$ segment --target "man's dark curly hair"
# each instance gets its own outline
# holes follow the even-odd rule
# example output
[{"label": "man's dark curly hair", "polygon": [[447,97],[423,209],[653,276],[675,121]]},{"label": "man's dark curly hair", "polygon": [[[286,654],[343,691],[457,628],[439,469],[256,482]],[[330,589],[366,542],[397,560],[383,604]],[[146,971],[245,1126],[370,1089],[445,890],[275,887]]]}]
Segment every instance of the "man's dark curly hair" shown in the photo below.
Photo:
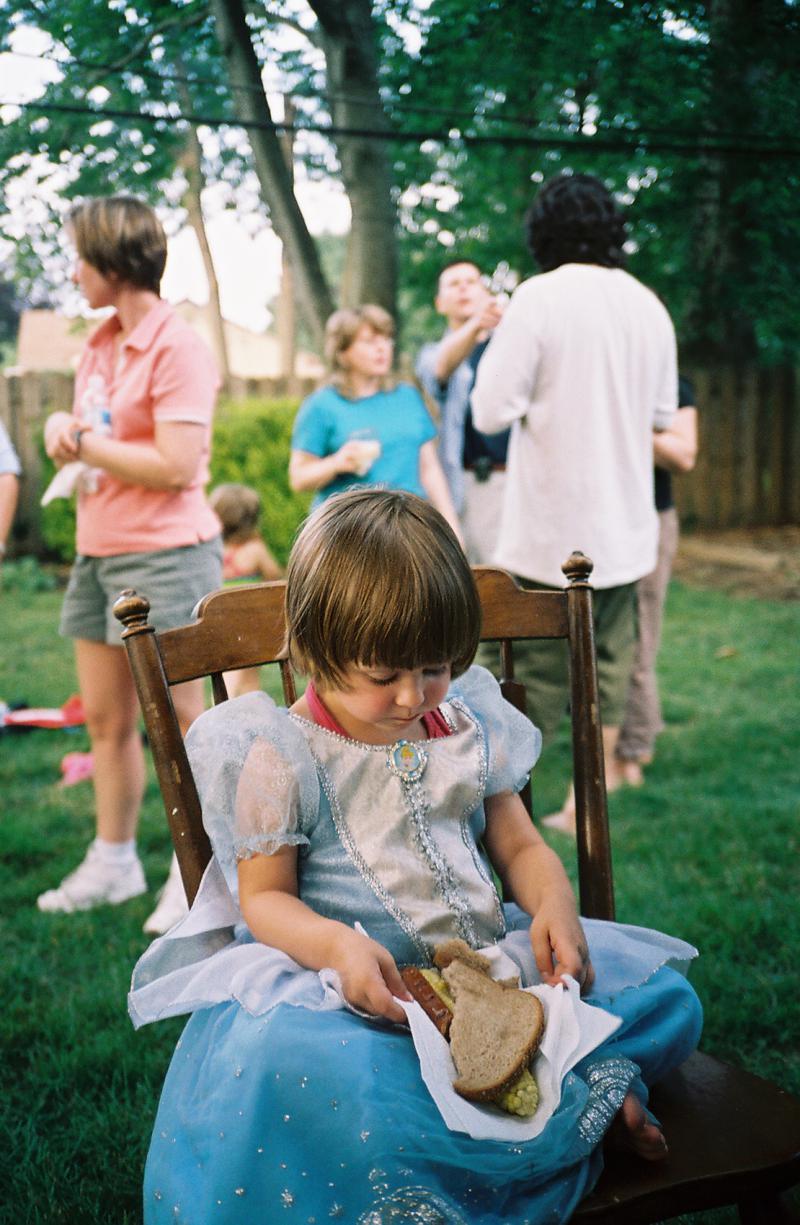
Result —
[{"label": "man's dark curly hair", "polygon": [[623,246],[626,235],[625,222],[611,195],[601,181],[590,175],[564,172],[546,182],[538,192],[525,218],[525,233],[528,246],[542,271],[550,271],[566,263],[590,263],[612,268],[624,267],[625,261]]}]

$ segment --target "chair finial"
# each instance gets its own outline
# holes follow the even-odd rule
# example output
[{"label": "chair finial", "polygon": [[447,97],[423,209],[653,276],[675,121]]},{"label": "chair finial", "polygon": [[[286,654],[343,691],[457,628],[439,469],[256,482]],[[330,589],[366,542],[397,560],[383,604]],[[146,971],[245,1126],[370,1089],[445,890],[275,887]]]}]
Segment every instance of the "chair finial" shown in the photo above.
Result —
[{"label": "chair finial", "polygon": [[592,562],[586,555],[579,551],[573,551],[561,568],[567,579],[570,586],[590,586],[589,580],[594,567]]},{"label": "chair finial", "polygon": [[122,638],[130,634],[145,631],[153,632],[153,627],[148,624],[148,617],[150,610],[150,603],[144,596],[138,595],[134,589],[125,589],[120,594],[113,606],[113,613],[123,626]]}]

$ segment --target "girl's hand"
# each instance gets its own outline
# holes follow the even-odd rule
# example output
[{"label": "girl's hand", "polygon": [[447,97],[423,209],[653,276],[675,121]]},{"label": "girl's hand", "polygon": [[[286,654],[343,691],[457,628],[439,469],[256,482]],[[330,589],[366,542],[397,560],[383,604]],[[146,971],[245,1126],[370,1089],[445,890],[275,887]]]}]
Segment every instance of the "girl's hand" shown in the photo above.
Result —
[{"label": "girl's hand", "polygon": [[353,1007],[377,1017],[397,1022],[406,1022],[405,1013],[394,1000],[393,996],[410,1001],[412,997],[406,988],[391,954],[379,943],[349,928],[342,928],[336,936],[332,959],[334,968],[339,973],[345,998]]},{"label": "girl's hand", "polygon": [[78,418],[67,412],[61,411],[50,415],[45,424],[44,436],[46,453],[57,465],[61,466],[78,458],[79,449],[76,437],[76,433],[81,424]]},{"label": "girl's hand", "polygon": [[563,898],[545,899],[534,917],[530,931],[532,949],[543,982],[553,986],[561,982],[564,975],[569,974],[577,981],[583,994],[591,988],[595,976],[589,955],[587,941],[571,895]]}]

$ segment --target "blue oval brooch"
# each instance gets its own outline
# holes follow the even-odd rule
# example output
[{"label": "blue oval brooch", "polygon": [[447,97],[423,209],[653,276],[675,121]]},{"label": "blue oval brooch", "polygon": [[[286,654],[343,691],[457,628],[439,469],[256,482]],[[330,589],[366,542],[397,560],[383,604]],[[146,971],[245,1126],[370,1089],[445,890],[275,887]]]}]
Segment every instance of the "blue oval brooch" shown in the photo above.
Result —
[{"label": "blue oval brooch", "polygon": [[387,754],[387,765],[390,771],[403,781],[414,782],[420,779],[427,765],[428,758],[427,753],[421,746],[404,740],[400,740],[390,747]]}]

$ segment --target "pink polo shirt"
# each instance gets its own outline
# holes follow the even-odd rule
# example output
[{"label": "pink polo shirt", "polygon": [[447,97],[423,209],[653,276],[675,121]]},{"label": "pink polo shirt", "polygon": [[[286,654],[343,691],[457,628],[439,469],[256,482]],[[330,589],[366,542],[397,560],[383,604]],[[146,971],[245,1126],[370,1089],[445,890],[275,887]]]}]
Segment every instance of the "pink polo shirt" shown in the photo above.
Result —
[{"label": "pink polo shirt", "polygon": [[206,541],[219,535],[221,525],[205,499],[204,488],[208,481],[211,426],[219,378],[212,355],[199,335],[163,301],[158,302],[121,345],[115,369],[114,338],[121,328],[116,315],[104,322],[87,343],[76,375],[74,413],[97,429],[102,414],[110,412],[110,430],[112,438],[138,443],[153,443],[156,422],[184,422],[205,426],[205,442],[193,481],[182,490],[161,490],[130,484],[102,471],[79,496],[77,514],[77,551],[82,555],[101,556],[168,549]]}]

